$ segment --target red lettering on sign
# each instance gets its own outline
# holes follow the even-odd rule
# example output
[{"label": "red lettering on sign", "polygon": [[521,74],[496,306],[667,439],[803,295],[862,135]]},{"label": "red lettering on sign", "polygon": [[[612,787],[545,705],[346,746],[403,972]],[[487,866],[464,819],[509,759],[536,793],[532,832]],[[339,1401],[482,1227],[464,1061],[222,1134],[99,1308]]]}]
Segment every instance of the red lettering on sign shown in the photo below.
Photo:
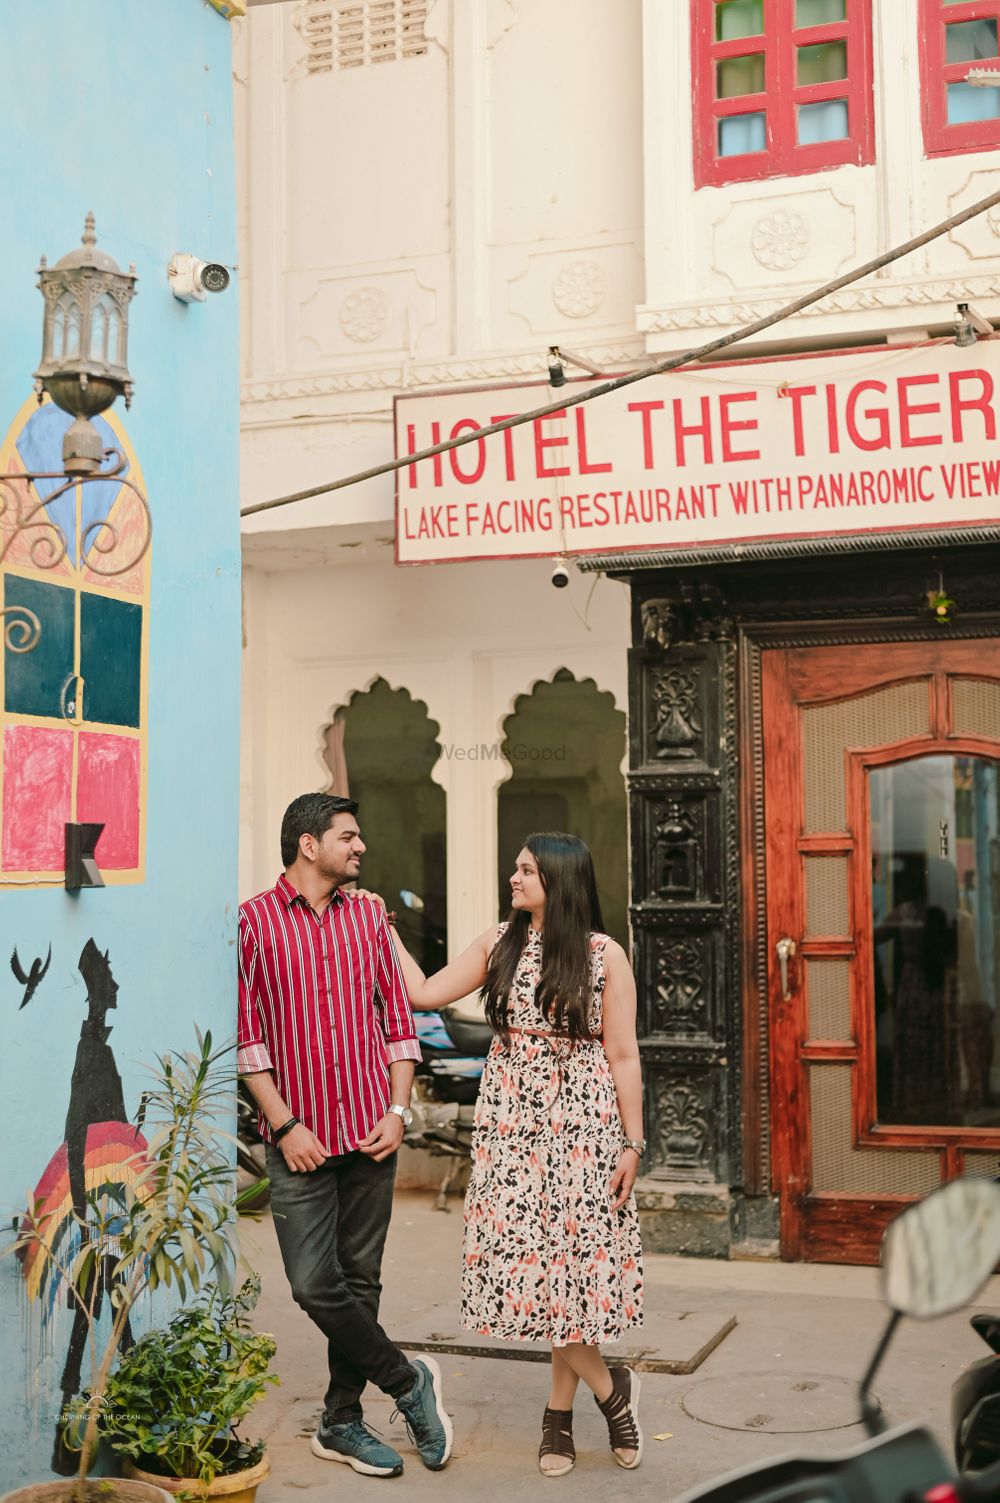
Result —
[{"label": "red lettering on sign", "polygon": [[931,384],[936,386],[939,379],[937,373],[929,373],[900,377],[897,381],[897,390],[899,407],[900,439],[902,447],[912,447],[942,444],[943,440],[941,433],[917,435],[912,435],[910,426],[911,419],[917,416],[940,413],[940,402],[912,404],[909,395],[911,387]]},{"label": "red lettering on sign", "polygon": [[558,448],[567,446],[569,441],[567,435],[546,435],[542,426],[550,421],[565,419],[567,409],[562,409],[557,412],[545,417],[536,418],[533,423],[535,442],[536,474],[539,478],[570,475],[569,466],[548,467],[545,452],[549,448]]},{"label": "red lettering on sign", "polygon": [[576,410],[576,423],[578,454],[578,465],[580,474],[605,473],[612,470],[612,462],[604,462],[590,463],[588,457],[586,440],[585,413],[583,406],[578,406]]},{"label": "red lettering on sign", "polygon": [[663,410],[664,402],[660,400],[647,401],[628,403],[628,411],[641,413],[643,437],[643,459],[644,467],[648,470],[653,469],[654,463],[650,413],[656,410]]},{"label": "red lettering on sign", "polygon": [[805,453],[802,412],[803,397],[816,394],[816,386],[803,386],[783,388],[783,393],[792,403],[792,412],[794,443],[796,456],[802,457]]},{"label": "red lettering on sign", "polygon": [[[503,438],[505,454],[506,480],[511,481],[515,479],[514,453],[513,451],[514,430],[509,428],[503,431]],[[507,420],[516,414],[505,413],[492,416],[491,423],[496,423]]]},{"label": "red lettering on sign", "polygon": [[740,421],[732,419],[729,412],[730,405],[739,402],[756,402],[756,394],[753,390],[725,394],[720,397],[720,410],[722,430],[722,457],[724,462],[730,462],[760,458],[760,449],[742,450],[738,451],[732,448],[731,435],[736,431],[757,430],[758,424],[756,417]]},{"label": "red lettering on sign", "polygon": [[869,438],[861,432],[857,424],[857,406],[863,396],[870,392],[886,393],[887,388],[884,382],[872,380],[858,382],[849,392],[846,403],[845,419],[849,436],[857,448],[868,451],[890,447],[890,435],[888,413],[886,407],[866,408],[860,415],[867,420],[874,420],[876,427],[875,437]]},{"label": "red lettering on sign", "polygon": [[[455,478],[462,484],[474,484],[482,478],[486,463],[486,446],[484,440],[480,439],[474,445],[470,445],[478,455],[475,467],[471,473],[464,472],[460,466],[461,451],[457,449],[449,451],[451,467]],[[455,423],[450,434],[451,439],[459,438],[464,431],[479,431],[481,425],[472,418],[464,418]]]},{"label": "red lettering on sign", "polygon": [[[996,418],[992,405],[994,390],[992,378],[983,368],[965,371],[951,372],[949,376],[949,385],[951,409],[951,437],[957,442],[964,442],[964,427],[961,415],[967,411],[979,411],[984,419],[984,437],[993,442],[996,438]],[[961,392],[961,382],[977,379],[980,387],[978,395],[963,396]]]},{"label": "red lettering on sign", "polygon": [[685,466],[686,460],[685,437],[701,436],[703,443],[703,461],[709,464],[713,462],[710,401],[709,396],[702,396],[700,400],[701,422],[686,426],[682,421],[683,405],[682,399],[676,398],[672,401],[674,422],[676,462],[678,466]]}]

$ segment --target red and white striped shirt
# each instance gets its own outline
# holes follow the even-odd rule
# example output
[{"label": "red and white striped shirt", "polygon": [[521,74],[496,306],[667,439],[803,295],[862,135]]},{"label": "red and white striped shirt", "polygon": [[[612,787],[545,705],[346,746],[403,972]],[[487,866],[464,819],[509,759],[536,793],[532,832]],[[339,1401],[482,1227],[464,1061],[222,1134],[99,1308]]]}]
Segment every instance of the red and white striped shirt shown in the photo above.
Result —
[{"label": "red and white striped shirt", "polygon": [[[241,904],[239,929],[240,967],[237,1062],[240,1075],[272,1070],[277,1088],[293,1114],[306,1124],[332,1155],[353,1151],[387,1111],[390,1101],[389,1063],[421,1058],[405,985],[382,909],[369,898],[348,898],[338,890],[320,917],[282,874],[275,887]],[[261,1136],[270,1141],[270,1126],[261,1115]]]}]

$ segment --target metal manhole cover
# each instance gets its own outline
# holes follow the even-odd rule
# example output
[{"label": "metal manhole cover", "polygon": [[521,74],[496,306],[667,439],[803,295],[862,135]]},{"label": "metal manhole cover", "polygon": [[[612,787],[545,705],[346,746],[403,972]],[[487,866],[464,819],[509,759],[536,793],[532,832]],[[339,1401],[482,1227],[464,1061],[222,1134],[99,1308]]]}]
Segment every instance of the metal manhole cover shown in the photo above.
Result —
[{"label": "metal manhole cover", "polygon": [[705,1379],[688,1390],[682,1400],[682,1408],[694,1420],[717,1427],[733,1430],[756,1431],[773,1434],[828,1431],[857,1424],[861,1418],[856,1383],[834,1376],[804,1373],[792,1374],[735,1374]]}]

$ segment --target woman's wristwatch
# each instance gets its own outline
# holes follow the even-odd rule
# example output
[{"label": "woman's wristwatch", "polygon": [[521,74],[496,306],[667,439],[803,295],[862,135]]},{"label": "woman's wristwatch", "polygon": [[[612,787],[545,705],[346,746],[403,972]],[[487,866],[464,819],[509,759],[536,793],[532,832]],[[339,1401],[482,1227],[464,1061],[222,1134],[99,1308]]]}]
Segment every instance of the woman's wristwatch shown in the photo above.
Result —
[{"label": "woman's wristwatch", "polygon": [[646,1150],[646,1139],[634,1139],[624,1138],[623,1147],[633,1150],[641,1160]]}]

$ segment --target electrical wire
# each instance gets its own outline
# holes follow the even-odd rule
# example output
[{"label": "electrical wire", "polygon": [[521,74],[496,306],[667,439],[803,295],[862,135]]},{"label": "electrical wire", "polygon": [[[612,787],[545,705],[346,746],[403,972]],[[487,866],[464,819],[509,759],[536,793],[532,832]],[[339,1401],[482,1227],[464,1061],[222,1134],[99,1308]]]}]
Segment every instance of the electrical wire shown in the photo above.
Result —
[{"label": "electrical wire", "polygon": [[472,442],[478,442],[490,436],[602,397],[640,381],[704,358],[767,329],[833,293],[901,258],[1000,203],[1000,191],[996,191],[922,233],[783,306],[766,316],[694,349],[669,357],[650,366],[625,374],[538,408],[493,423],[408,455],[394,459],[327,483],[242,508],[240,516],[249,516],[343,489],[423,461]]}]

